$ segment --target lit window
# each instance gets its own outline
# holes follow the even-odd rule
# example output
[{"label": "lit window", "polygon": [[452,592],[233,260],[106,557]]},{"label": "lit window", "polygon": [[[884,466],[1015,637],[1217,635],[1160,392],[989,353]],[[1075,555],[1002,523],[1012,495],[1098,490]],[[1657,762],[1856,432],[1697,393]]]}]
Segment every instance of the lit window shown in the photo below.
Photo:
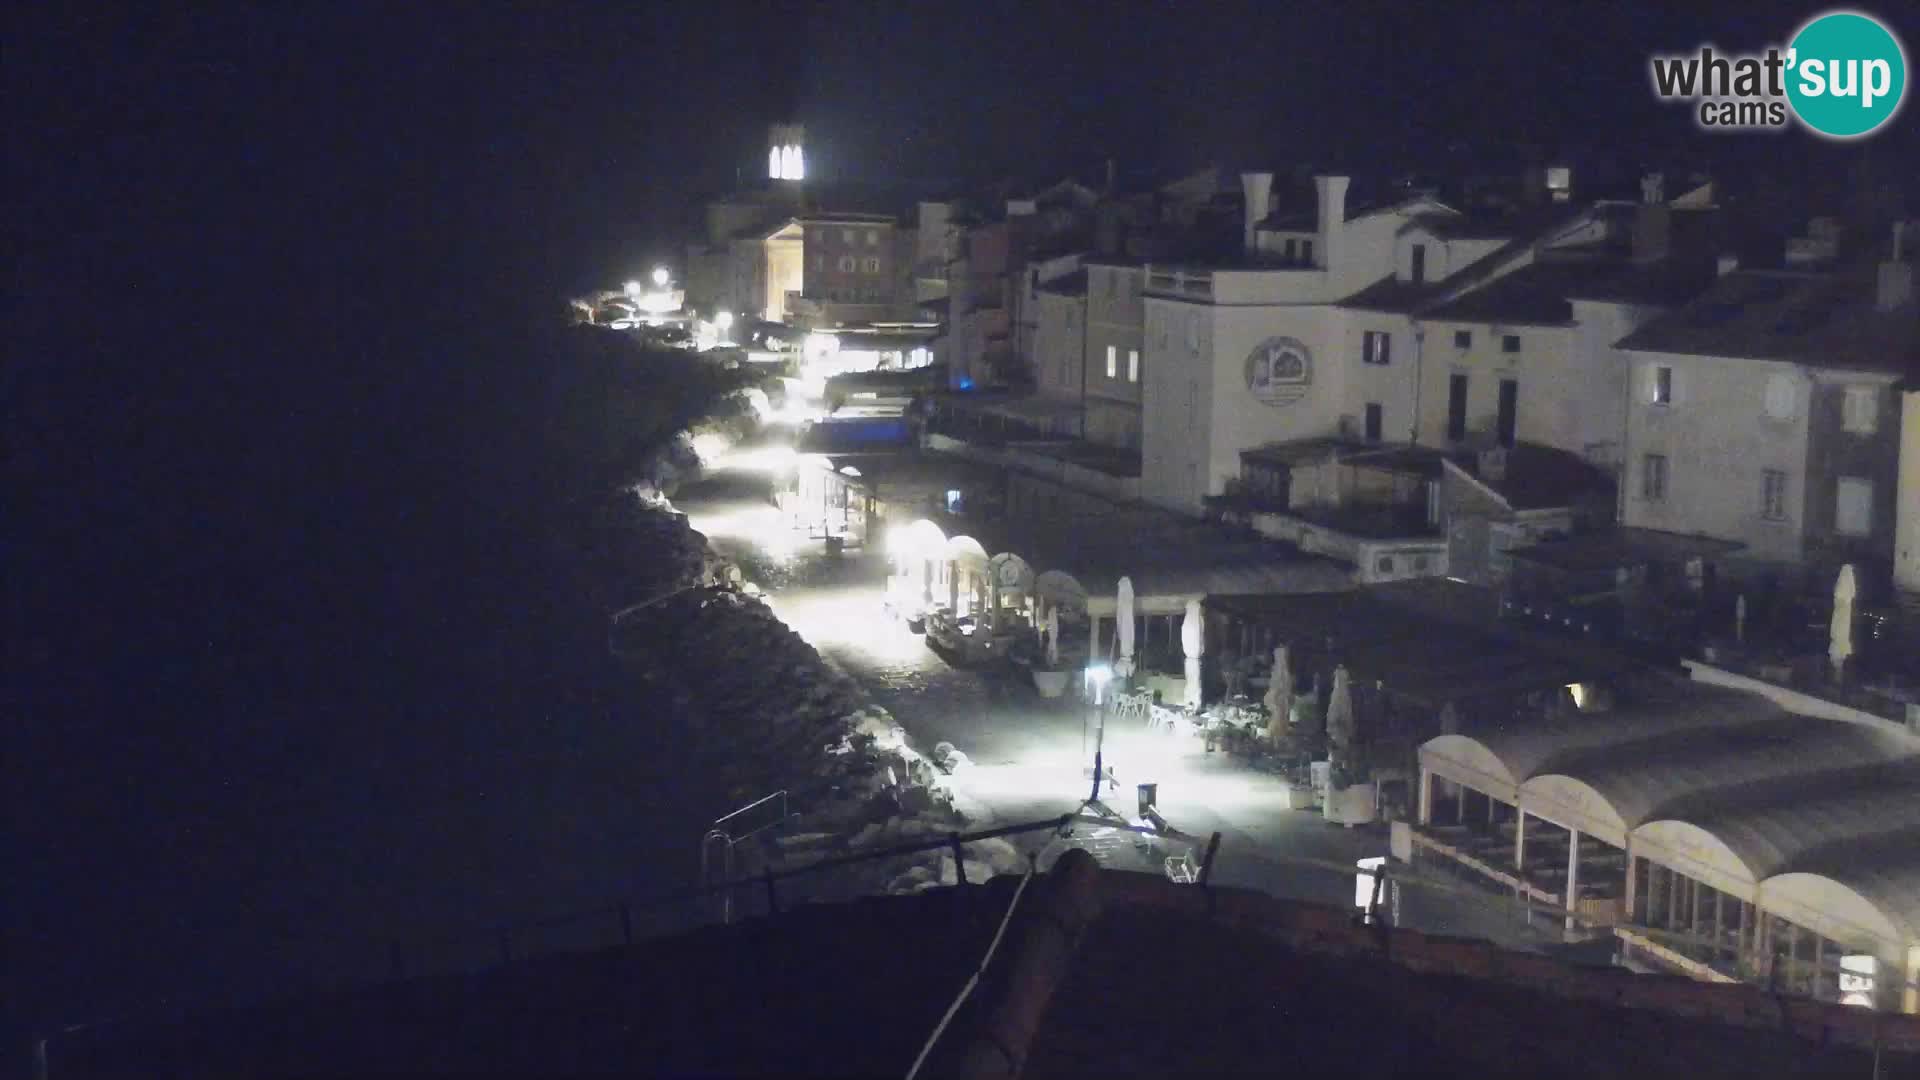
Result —
[{"label": "lit window", "polygon": [[856,266],[856,260],[850,256],[841,256],[838,261],[838,267],[841,272],[852,272]]},{"label": "lit window", "polygon": [[1654,405],[1671,405],[1673,400],[1673,369],[1668,366],[1656,366],[1650,369],[1648,400]]},{"label": "lit window", "polygon": [[1763,473],[1762,508],[1762,518],[1777,521],[1786,519],[1786,501],[1787,475],[1784,470],[1766,469]]},{"label": "lit window", "polygon": [[1472,340],[1472,335],[1471,331],[1463,330],[1459,330],[1454,333],[1454,346],[1462,350],[1471,348]]},{"label": "lit window", "polygon": [[1109,344],[1106,349],[1106,374],[1108,378],[1117,378],[1117,347]]},{"label": "lit window", "polygon": [[1137,383],[1139,379],[1139,362],[1140,358],[1138,350],[1130,349],[1128,353],[1128,374],[1127,378],[1129,383]]},{"label": "lit window", "polygon": [[1364,331],[1363,336],[1363,362],[1370,365],[1389,365],[1391,358],[1391,334],[1380,331]]},{"label": "lit window", "polygon": [[1843,429],[1849,433],[1865,435],[1872,435],[1877,429],[1878,395],[1875,388],[1866,386],[1846,387],[1843,399]]},{"label": "lit window", "polygon": [[878,230],[870,229],[866,233],[866,241],[869,247],[878,245]]},{"label": "lit window", "polygon": [[1769,376],[1766,386],[1765,397],[1765,411],[1768,418],[1778,420],[1785,420],[1793,418],[1795,393],[1792,379],[1786,374],[1774,374]]},{"label": "lit window", "polygon": [[1844,476],[1839,479],[1836,494],[1836,512],[1835,523],[1836,531],[1845,536],[1864,537],[1871,533],[1873,484],[1866,478]]},{"label": "lit window", "polygon": [[868,273],[879,273],[881,266],[879,258],[867,258],[865,268]]},{"label": "lit window", "polygon": [[1517,335],[1504,335],[1502,338],[1502,352],[1508,354],[1518,354],[1521,350],[1521,338]]},{"label": "lit window", "polygon": [[851,229],[842,229],[842,240],[843,244],[850,246],[855,243],[855,232]]},{"label": "lit window", "polygon": [[1643,459],[1642,486],[1642,498],[1646,501],[1656,502],[1665,500],[1668,488],[1668,458],[1663,454],[1646,454]]}]

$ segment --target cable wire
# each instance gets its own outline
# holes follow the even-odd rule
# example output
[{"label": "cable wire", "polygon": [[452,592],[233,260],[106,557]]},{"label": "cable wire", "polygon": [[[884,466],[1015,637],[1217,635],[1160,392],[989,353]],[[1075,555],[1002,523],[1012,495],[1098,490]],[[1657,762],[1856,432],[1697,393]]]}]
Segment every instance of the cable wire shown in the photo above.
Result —
[{"label": "cable wire", "polygon": [[1030,860],[1027,872],[1022,878],[991,942],[980,963],[964,985],[933,1031],[906,1075],[906,1080],[913,1080],[951,1021],[968,998],[995,955],[1012,917],[1019,905],[1022,895],[1035,874],[1036,864]]}]

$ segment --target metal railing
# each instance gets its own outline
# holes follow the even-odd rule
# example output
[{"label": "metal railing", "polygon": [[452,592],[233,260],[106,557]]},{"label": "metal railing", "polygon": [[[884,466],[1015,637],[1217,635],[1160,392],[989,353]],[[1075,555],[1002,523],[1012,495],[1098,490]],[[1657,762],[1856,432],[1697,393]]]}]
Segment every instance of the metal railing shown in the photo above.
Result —
[{"label": "metal railing", "polygon": [[820,860],[798,867],[764,872],[604,905],[542,919],[502,924],[495,927],[389,944],[388,971],[394,979],[422,973],[409,963],[409,958],[429,949],[486,943],[503,964],[531,954],[515,947],[533,931],[614,923],[619,927],[619,945],[633,945],[636,913],[733,895],[742,889],[757,889],[764,894],[767,914],[781,911],[780,883],[865,863],[950,847],[955,857],[957,882],[967,885],[963,847],[968,843],[1043,830],[1063,830],[1075,822],[1077,814],[1063,814],[1058,817],[967,833],[953,832],[941,837]]}]

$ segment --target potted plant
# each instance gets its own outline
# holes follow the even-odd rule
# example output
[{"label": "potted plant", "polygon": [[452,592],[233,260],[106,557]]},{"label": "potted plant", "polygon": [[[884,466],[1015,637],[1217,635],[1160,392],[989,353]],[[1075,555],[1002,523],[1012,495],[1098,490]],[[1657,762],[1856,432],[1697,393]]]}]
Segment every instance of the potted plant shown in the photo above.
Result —
[{"label": "potted plant", "polygon": [[1042,627],[1043,643],[1039,659],[1032,665],[1031,672],[1035,687],[1042,698],[1057,699],[1064,694],[1068,681],[1068,673],[1061,667],[1059,655],[1059,617],[1057,608],[1051,608]]}]

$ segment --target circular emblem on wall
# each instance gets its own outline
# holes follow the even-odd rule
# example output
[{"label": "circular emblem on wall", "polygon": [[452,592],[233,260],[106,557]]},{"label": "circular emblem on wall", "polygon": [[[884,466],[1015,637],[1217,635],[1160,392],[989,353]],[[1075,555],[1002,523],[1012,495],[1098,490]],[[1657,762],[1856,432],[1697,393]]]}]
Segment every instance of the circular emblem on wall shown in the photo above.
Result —
[{"label": "circular emblem on wall", "polygon": [[1245,377],[1249,391],[1254,398],[1264,404],[1277,407],[1293,404],[1305,396],[1311,384],[1312,372],[1312,354],[1305,344],[1291,337],[1274,337],[1264,341],[1249,354],[1246,362]]}]

